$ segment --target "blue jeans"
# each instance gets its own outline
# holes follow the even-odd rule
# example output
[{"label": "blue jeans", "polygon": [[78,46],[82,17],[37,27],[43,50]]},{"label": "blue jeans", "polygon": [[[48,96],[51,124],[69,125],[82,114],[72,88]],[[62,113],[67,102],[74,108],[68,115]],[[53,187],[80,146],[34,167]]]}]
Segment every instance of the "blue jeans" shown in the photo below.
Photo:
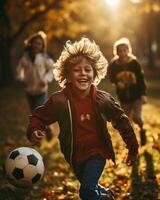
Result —
[{"label": "blue jeans", "polygon": [[73,168],[74,172],[81,184],[79,192],[82,200],[98,200],[102,197],[100,196],[105,193],[106,190],[107,189],[97,183],[102,173],[105,166],[106,160],[99,156],[100,155],[96,155],[91,157],[86,161],[84,162],[79,164],[75,163],[73,164]]},{"label": "blue jeans", "polygon": [[26,94],[27,98],[30,108],[31,112],[33,112],[34,111],[36,107],[40,106],[44,103],[47,98],[47,93],[45,93],[38,95],[34,95]]}]

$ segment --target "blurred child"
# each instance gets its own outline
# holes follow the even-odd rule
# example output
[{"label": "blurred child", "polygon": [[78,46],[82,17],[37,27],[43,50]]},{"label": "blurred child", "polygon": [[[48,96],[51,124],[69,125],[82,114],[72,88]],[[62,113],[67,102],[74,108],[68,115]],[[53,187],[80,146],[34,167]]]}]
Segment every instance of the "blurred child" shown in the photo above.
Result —
[{"label": "blurred child", "polygon": [[28,138],[32,144],[39,143],[45,135],[45,130],[48,125],[54,122],[58,121],[60,129],[59,138],[61,150],[66,160],[72,168],[81,185],[79,192],[80,198],[83,200],[99,200],[106,199],[113,200],[114,198],[112,190],[102,187],[98,182],[106,163],[106,159],[111,159],[115,164],[115,157],[111,139],[105,122],[112,122],[113,126],[118,130],[126,144],[128,151],[128,155],[126,161],[126,165],[132,165],[136,159],[138,151],[138,144],[133,130],[127,117],[119,106],[114,100],[110,94],[97,89],[96,85],[105,77],[108,63],[97,45],[87,38],[82,38],[80,41],[72,43],[67,40],[65,47],[55,65],[54,75],[59,84],[63,89],[54,93],[44,105],[36,109],[31,115],[27,133]]},{"label": "blurred child", "polygon": [[121,38],[121,39],[115,42],[113,49],[114,58],[113,58],[109,67],[108,68],[108,74],[111,81],[111,82],[115,84],[116,88],[117,95],[119,99],[121,105],[125,112],[128,117],[132,120],[139,126],[140,130],[141,145],[147,144],[146,143],[146,131],[143,126],[143,123],[141,115],[142,109],[142,104],[146,103],[147,100],[146,95],[146,87],[145,83],[142,69],[139,63],[136,58],[132,53],[132,49],[129,40],[126,38]]},{"label": "blurred child", "polygon": [[[24,83],[25,87],[26,95],[31,112],[33,112],[37,106],[41,106],[45,101],[47,99],[48,91],[48,83],[52,81],[53,79],[53,65],[54,63],[52,59],[47,55],[46,50],[47,41],[46,40],[46,35],[44,32],[40,31],[39,32],[32,35],[26,40],[25,41],[25,45],[24,54],[20,60],[17,69],[17,80],[21,81]],[[51,131],[49,128],[47,132],[47,137],[48,141],[51,140],[52,136]]]}]

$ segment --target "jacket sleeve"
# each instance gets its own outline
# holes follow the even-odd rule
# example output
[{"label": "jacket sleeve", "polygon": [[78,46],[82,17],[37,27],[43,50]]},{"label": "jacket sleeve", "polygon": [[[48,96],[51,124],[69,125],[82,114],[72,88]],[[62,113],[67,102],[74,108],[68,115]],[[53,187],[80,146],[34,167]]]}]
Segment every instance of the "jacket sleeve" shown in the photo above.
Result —
[{"label": "jacket sleeve", "polygon": [[45,62],[46,73],[45,74],[44,81],[47,83],[52,81],[54,77],[53,72],[54,66],[54,62],[51,58],[47,58]]},{"label": "jacket sleeve", "polygon": [[146,93],[146,86],[144,78],[144,73],[142,68],[137,60],[135,60],[136,72],[137,79],[139,87],[140,93],[143,95],[147,94]]},{"label": "jacket sleeve", "polygon": [[21,81],[25,81],[25,64],[26,66],[24,58],[22,57],[19,61],[18,65],[16,69],[16,78],[15,76],[16,80]]},{"label": "jacket sleeve", "polygon": [[44,105],[37,107],[35,111],[29,116],[29,123],[27,129],[27,137],[30,141],[30,136],[32,135],[33,131],[37,130],[46,131],[44,130],[48,127],[47,126],[57,121],[57,117],[56,113],[58,113],[58,111],[55,105],[54,106],[52,95],[46,102]]},{"label": "jacket sleeve", "polygon": [[126,144],[127,149],[128,147],[129,152],[133,154],[137,154],[138,152],[138,144],[134,131],[128,118],[120,107],[118,103],[116,103],[114,99],[111,95],[106,95],[104,92],[103,97],[104,99],[102,109],[103,114],[106,116],[107,120],[111,122],[113,127],[118,130],[123,140]]},{"label": "jacket sleeve", "polygon": [[115,85],[117,81],[115,76],[115,72],[114,67],[115,69],[114,64],[115,66],[114,62],[111,62],[108,67],[107,72],[108,77],[112,84],[113,82]]}]

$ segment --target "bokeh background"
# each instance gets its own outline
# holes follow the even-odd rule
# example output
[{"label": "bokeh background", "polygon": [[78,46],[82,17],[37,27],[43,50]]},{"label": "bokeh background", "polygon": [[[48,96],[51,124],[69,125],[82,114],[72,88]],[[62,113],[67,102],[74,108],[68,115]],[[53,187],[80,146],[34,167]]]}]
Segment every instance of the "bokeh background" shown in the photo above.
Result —
[{"label": "bokeh background", "polygon": [[[139,149],[139,158],[133,167],[127,167],[123,162],[126,155],[125,147],[116,131],[109,124],[109,128],[111,135],[116,155],[117,164],[117,168],[108,161],[100,182],[104,186],[112,188],[116,193],[116,200],[160,200],[160,0],[0,0],[0,200],[79,200],[78,193],[79,184],[60,152],[57,137],[59,129],[57,123],[52,126],[54,139],[50,142],[43,140],[40,147],[34,147],[26,140],[26,129],[28,122],[28,116],[30,113],[24,92],[23,85],[15,80],[15,73],[18,62],[23,53],[24,41],[30,35],[40,30],[44,31],[47,35],[49,55],[56,61],[60,54],[66,41],[69,40],[73,41],[78,40],[85,35],[96,42],[109,62],[112,57],[112,48],[115,41],[121,37],[128,37],[131,42],[133,48],[133,52],[137,57],[141,64],[144,70],[144,74],[147,86],[147,93],[148,101],[143,108],[143,116],[145,127],[147,130],[147,144]],[[9,152],[15,148],[25,146],[34,148],[38,150],[44,158],[45,168],[44,178],[39,183],[27,189],[16,188],[9,184],[4,174],[3,167],[6,158]],[[116,99],[115,90],[106,77],[100,84],[99,88],[110,92]],[[49,86],[49,95],[53,92],[60,88],[54,80]],[[134,127],[138,141],[140,141],[137,127]]]},{"label": "bokeh background", "polygon": [[45,31],[48,36],[48,50],[51,56],[56,60],[59,55],[66,40],[70,39],[73,40],[78,39],[83,36],[86,36],[94,40],[99,44],[101,49],[108,60],[112,57],[112,46],[115,41],[121,37],[128,37],[132,43],[133,51],[140,60],[143,65],[152,71],[154,69],[160,68],[160,0],[80,0],[82,1],[74,0],[16,0],[12,1],[8,0],[1,0],[0,3],[0,78],[0,84],[3,85],[13,80],[16,66],[19,58],[22,54],[23,48],[23,42],[28,36],[34,32],[41,30]]}]

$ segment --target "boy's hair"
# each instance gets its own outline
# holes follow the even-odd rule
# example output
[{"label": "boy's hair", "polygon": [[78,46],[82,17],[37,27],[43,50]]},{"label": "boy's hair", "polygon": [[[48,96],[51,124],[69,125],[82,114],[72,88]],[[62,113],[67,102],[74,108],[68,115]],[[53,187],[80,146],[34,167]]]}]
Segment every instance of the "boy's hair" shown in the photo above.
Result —
[{"label": "boy's hair", "polygon": [[125,37],[123,37],[121,38],[114,43],[113,48],[113,54],[115,58],[118,58],[117,51],[118,46],[123,45],[125,45],[128,49],[128,56],[132,57],[136,57],[132,54],[132,49],[129,39]]},{"label": "boy's hair", "polygon": [[91,64],[93,68],[95,76],[94,83],[96,85],[105,77],[107,70],[108,62],[100,50],[99,46],[93,41],[91,41],[87,38],[83,37],[79,41],[75,41],[73,44],[70,40],[66,42],[65,46],[59,58],[55,64],[54,74],[55,76],[55,80],[57,80],[60,86],[63,87],[65,86],[67,82],[67,78],[69,70],[69,67],[74,65],[81,61],[84,56]]},{"label": "boy's hair", "polygon": [[42,52],[46,52],[47,46],[47,35],[42,31],[38,31],[38,32],[33,34],[24,41],[25,49],[26,51],[30,51],[31,49],[31,45],[33,41],[37,38],[41,38],[43,42],[43,47]]}]

